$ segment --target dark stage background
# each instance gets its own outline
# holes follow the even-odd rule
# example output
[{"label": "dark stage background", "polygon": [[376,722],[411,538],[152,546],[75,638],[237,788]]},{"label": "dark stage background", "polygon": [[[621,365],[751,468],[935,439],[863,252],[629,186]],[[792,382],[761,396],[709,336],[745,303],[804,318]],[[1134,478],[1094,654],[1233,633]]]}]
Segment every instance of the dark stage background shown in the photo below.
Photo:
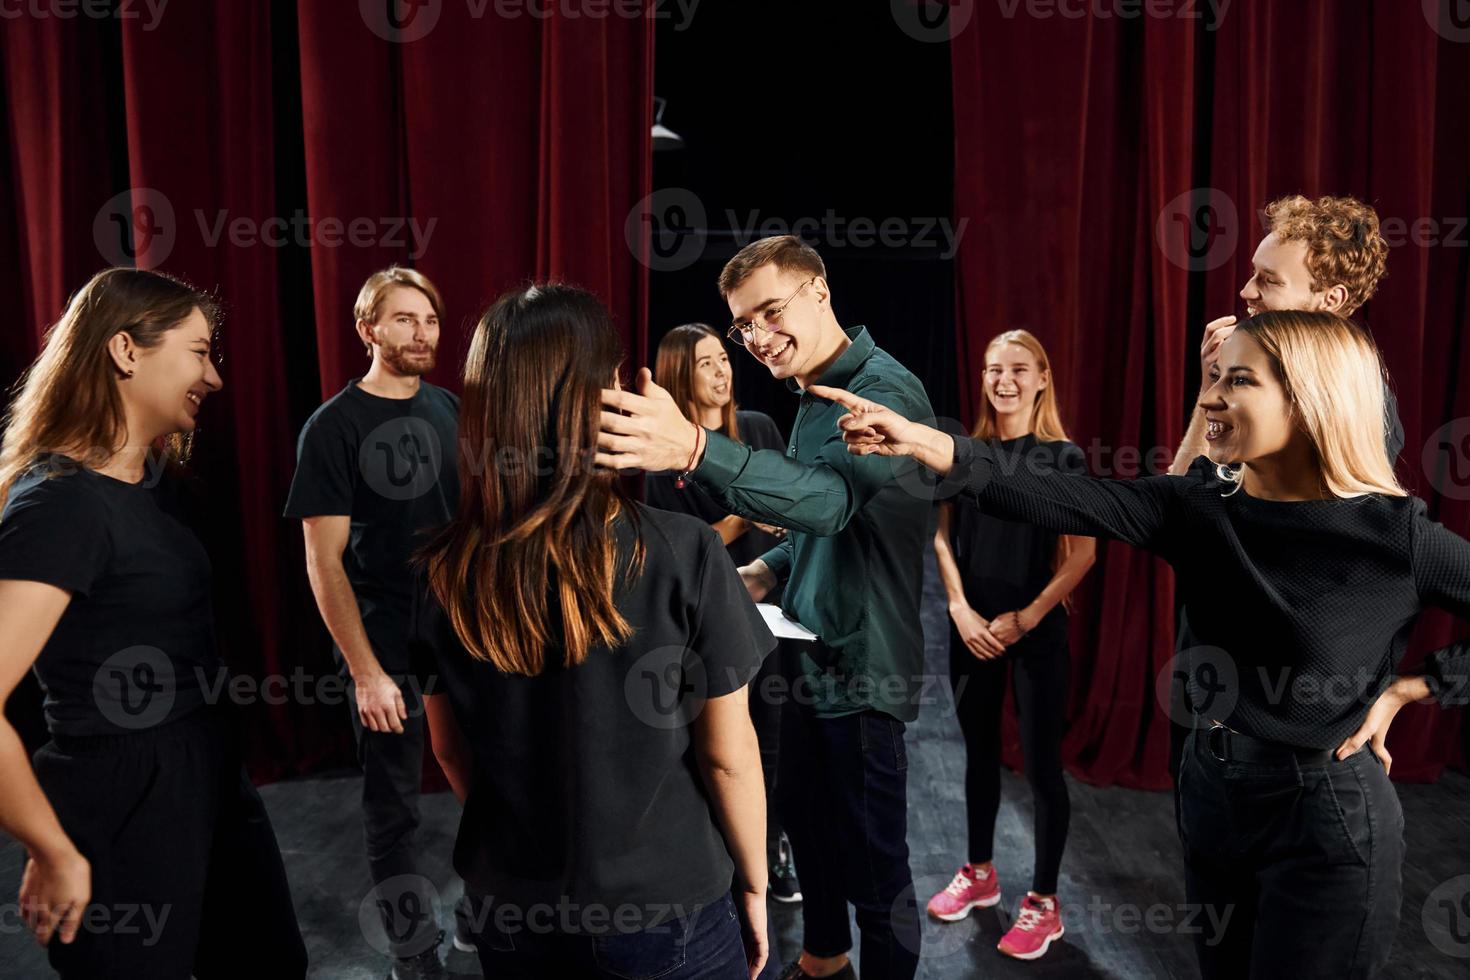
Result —
[{"label": "dark stage background", "polygon": [[[301,424],[318,403],[364,370],[349,308],[363,277],[393,260],[418,266],[442,287],[450,308],[435,381],[450,386],[474,317],[497,293],[530,277],[557,276],[594,288],[611,306],[635,367],[677,322],[729,320],[713,284],[722,262],[750,237],[795,230],[823,252],[843,325],[862,324],[926,382],[938,414],[970,423],[985,340],[1007,327],[1027,326],[1049,345],[1068,429],[1101,475],[1130,475],[1153,446],[1173,449],[1198,382],[1197,345],[1205,321],[1236,311],[1266,200],[1291,192],[1353,194],[1377,205],[1394,246],[1381,292],[1365,311],[1392,373],[1409,442],[1398,473],[1452,530],[1470,533],[1470,390],[1463,384],[1470,289],[1470,138],[1459,123],[1470,82],[1470,31],[1404,0],[1318,2],[1155,5],[1169,16],[1122,16],[1130,4],[1102,4],[1080,18],[1035,0],[863,3],[652,3],[645,19],[512,16],[467,0],[426,0],[408,21],[389,21],[386,3],[171,3],[155,24],[142,16],[8,19],[0,27],[3,212],[0,229],[0,285],[11,299],[13,324],[0,334],[0,378],[18,378],[71,291],[104,265],[137,262],[217,289],[229,310],[221,345],[226,388],[204,411],[195,463],[209,493],[200,532],[214,559],[220,644],[238,674],[330,675],[329,641],[306,585],[299,528],[279,517]],[[1070,768],[1089,782],[1164,787],[1168,720],[1153,688],[1173,652],[1174,594],[1167,566],[1124,545],[1106,545],[1076,600]],[[256,778],[267,780],[351,762],[345,707],[295,701],[250,707]],[[1460,712],[1410,706],[1391,732],[1395,778],[1425,780],[1462,761]],[[741,405],[770,412],[788,432],[796,401],[742,353],[733,352]],[[1435,612],[1422,619],[1408,663],[1467,629]],[[685,148],[654,155],[648,137],[655,93]],[[23,687],[9,709],[33,726],[35,689]]]}]

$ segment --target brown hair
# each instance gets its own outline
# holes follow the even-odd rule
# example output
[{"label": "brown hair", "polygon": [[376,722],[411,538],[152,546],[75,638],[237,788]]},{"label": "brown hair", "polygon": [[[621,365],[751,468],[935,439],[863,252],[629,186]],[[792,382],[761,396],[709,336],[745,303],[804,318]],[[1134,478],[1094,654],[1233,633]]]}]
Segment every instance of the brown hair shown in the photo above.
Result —
[{"label": "brown hair", "polygon": [[431,590],[469,654],[508,673],[535,676],[547,666],[546,647],[560,645],[562,662],[568,667],[584,662],[594,644],[615,645],[631,637],[633,629],[615,606],[614,593],[619,555],[609,524],[623,511],[632,523],[636,542],[625,569],[629,581],[640,575],[646,555],[635,508],[621,490],[615,471],[594,468],[603,388],[610,384],[624,356],[607,311],[591,293],[565,284],[539,284],[502,295],[477,322],[465,363],[459,421],[461,444],[479,452],[483,467],[461,465],[458,514],[421,553]]},{"label": "brown hair", "polygon": [[826,277],[825,265],[817,251],[792,234],[761,239],[744,246],[723,268],[717,282],[722,298],[743,284],[758,268],[772,263],[781,271],[796,271],[807,277]]},{"label": "brown hair", "polygon": [[1378,215],[1373,207],[1350,197],[1321,197],[1314,201],[1299,194],[1272,201],[1264,210],[1271,229],[1282,242],[1302,241],[1307,246],[1306,265],[1312,280],[1312,292],[1321,292],[1340,283],[1347,291],[1347,299],[1338,314],[1348,317],[1373,296],[1381,279],[1385,275],[1388,247],[1380,232]]},{"label": "brown hair", "polygon": [[[673,327],[660,341],[655,364],[655,379],[658,385],[666,390],[692,422],[698,423],[699,413],[693,397],[693,380],[696,347],[704,338],[712,337],[724,345],[724,338],[708,324],[691,323]],[[721,432],[738,443],[737,407],[733,396],[722,410]]]},{"label": "brown hair", "polygon": [[385,297],[391,289],[399,286],[417,289],[428,299],[437,317],[442,321],[444,317],[444,308],[441,296],[437,288],[426,276],[414,269],[394,265],[372,274],[364,283],[360,290],[353,309],[355,320],[370,323],[376,323]]},{"label": "brown hair", "polygon": [[[126,420],[116,365],[106,347],[116,334],[126,332],[138,347],[151,350],[198,308],[213,327],[219,321],[219,308],[211,297],[179,279],[154,271],[115,267],[99,272],[73,295],[60,319],[45,332],[41,352],[16,384],[16,394],[5,414],[0,442],[0,507],[14,482],[40,452],[60,452],[88,466],[107,462],[125,435]],[[193,438],[176,432],[164,439],[162,449],[166,462],[186,459]]]}]

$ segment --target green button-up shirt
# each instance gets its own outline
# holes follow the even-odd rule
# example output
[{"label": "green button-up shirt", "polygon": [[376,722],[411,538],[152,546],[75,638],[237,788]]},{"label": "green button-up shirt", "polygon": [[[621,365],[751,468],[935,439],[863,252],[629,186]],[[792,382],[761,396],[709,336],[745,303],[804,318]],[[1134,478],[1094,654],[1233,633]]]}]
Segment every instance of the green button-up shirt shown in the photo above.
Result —
[{"label": "green button-up shirt", "polygon": [[[908,723],[916,718],[923,687],[923,635],[919,616],[924,551],[934,529],[933,493],[912,457],[855,456],[848,451],[836,422],[846,409],[803,391],[787,453],[752,449],[711,430],[705,455],[691,475],[731,512],[790,529],[786,538],[762,558],[785,586],[782,609],[819,635],[821,643],[801,643],[801,678],[792,696],[822,717],[835,717],[875,708]],[[839,387],[892,408],[909,419],[932,420],[933,410],[920,380],[877,346],[864,326],[845,330],[852,343],[820,377],[820,384]]]}]

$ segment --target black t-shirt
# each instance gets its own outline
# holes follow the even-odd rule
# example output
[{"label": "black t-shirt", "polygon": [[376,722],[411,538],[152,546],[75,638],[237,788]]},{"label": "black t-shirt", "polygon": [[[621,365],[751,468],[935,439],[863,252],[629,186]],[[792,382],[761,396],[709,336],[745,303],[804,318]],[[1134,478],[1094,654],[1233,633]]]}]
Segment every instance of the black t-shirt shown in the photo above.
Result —
[{"label": "black t-shirt", "polygon": [[[1030,605],[1054,576],[1058,534],[1037,525],[1008,520],[986,513],[982,506],[963,505],[951,507],[950,540],[968,603],[986,619]],[[1031,434],[1022,437],[991,442],[998,456],[1019,466],[1052,468],[1071,473],[1086,473],[1083,452],[1071,441],[1039,441]],[[1060,602],[1027,635],[1026,640],[1066,643],[1067,611]]]},{"label": "black t-shirt", "polygon": [[[676,474],[648,474],[645,479],[645,501],[649,506],[673,512],[691,514],[711,525],[729,516],[730,512],[717,503],[696,481],[686,480],[682,489],[675,486]],[[784,452],[787,445],[774,420],[760,412],[739,410],[737,414],[737,428],[741,441],[753,449],[773,449]],[[737,566],[749,564],[777,545],[779,539],[758,528],[752,528],[727,546],[730,556]],[[780,599],[767,599],[776,603]]]},{"label": "black t-shirt", "polygon": [[211,563],[198,537],[166,509],[169,478],[132,484],[95,472],[64,456],[46,453],[13,484],[0,520],[0,578],[43,582],[71,591],[72,597],[33,667],[45,694],[44,710],[49,732],[70,735],[119,734],[155,727],[196,711],[218,692],[225,673],[215,645],[211,593]]},{"label": "black t-shirt", "polygon": [[298,442],[298,466],[290,488],[284,516],[297,519],[326,515],[345,515],[351,518],[349,543],[343,555],[344,570],[354,590],[366,635],[385,671],[401,673],[408,669],[407,637],[411,587],[410,557],[428,532],[450,520],[458,503],[458,398],[453,393],[423,381],[411,399],[393,399],[367,393],[354,378],[342,391],[322,405],[305,423]]},{"label": "black t-shirt", "polygon": [[[690,705],[730,693],[747,684],[776,642],[750,601],[717,534],[697,519],[636,505],[647,552],[643,574],[630,586],[623,571],[635,540],[626,513],[612,522],[619,556],[615,605],[636,632],[618,648],[595,647],[578,667],[564,667],[558,642],[546,651],[546,670],[535,678],[508,674],[465,653],[439,604],[416,587],[412,646],[415,672],[425,692],[446,695],[474,756],[474,781],[464,806],[453,863],[471,891],[524,910],[539,904],[636,909],[620,929],[646,928],[666,919],[676,905],[689,909],[718,898],[730,889],[734,867],[704,791],[692,745]],[[553,616],[548,633],[561,636],[559,616]]]}]

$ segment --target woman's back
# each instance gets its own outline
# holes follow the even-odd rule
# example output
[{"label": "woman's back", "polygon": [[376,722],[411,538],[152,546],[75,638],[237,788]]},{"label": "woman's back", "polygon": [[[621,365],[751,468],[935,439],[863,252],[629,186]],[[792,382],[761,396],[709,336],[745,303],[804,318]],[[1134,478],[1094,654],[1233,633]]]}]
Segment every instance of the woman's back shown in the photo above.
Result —
[{"label": "woman's back", "polygon": [[[578,667],[565,667],[560,649],[547,650],[545,671],[534,677],[507,673],[465,653],[441,607],[421,588],[416,591],[413,637],[414,667],[426,693],[447,694],[476,763],[455,852],[455,867],[471,889],[524,910],[540,904],[571,909],[551,926],[568,931],[646,928],[723,896],[731,888],[732,862],[709,807],[691,747],[691,723],[703,699],[723,696],[748,683],[775,642],[748,598],[717,534],[697,518],[635,505],[647,554],[641,575],[630,584],[622,573],[633,550],[635,529],[625,513],[608,526],[617,543],[616,608],[634,629],[630,640],[613,649],[596,645]],[[548,632],[560,636],[561,624],[554,614]]]}]

